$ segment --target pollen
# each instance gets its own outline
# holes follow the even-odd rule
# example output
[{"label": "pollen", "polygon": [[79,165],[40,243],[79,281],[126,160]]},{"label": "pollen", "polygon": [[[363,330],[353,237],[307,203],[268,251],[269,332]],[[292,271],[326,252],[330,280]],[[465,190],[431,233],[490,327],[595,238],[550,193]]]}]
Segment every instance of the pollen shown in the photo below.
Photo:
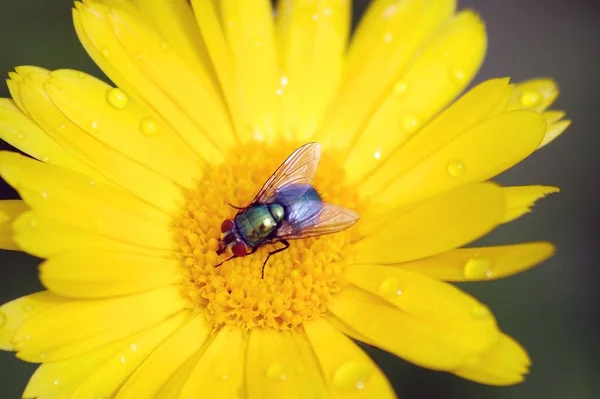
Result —
[{"label": "pollen", "polygon": [[[225,220],[233,218],[237,212],[231,205],[242,207],[248,205],[272,173],[301,144],[285,142],[269,145],[255,142],[233,150],[225,157],[226,161],[207,170],[195,189],[186,192],[186,203],[176,219],[174,233],[183,267],[182,293],[189,298],[195,311],[204,312],[209,322],[216,328],[226,325],[237,326],[247,329],[264,328],[279,330],[297,330],[306,321],[317,318],[325,312],[332,297],[344,287],[343,271],[351,261],[348,246],[360,237],[355,226],[338,233],[291,241],[288,249],[271,256],[261,277],[263,264],[269,252],[281,247],[280,243],[265,245],[250,255],[229,260],[216,267],[221,262],[229,258],[231,253],[217,254],[221,223]],[[326,202],[331,202],[360,212],[358,195],[352,185],[344,183],[343,155],[324,150],[313,184]]]}]

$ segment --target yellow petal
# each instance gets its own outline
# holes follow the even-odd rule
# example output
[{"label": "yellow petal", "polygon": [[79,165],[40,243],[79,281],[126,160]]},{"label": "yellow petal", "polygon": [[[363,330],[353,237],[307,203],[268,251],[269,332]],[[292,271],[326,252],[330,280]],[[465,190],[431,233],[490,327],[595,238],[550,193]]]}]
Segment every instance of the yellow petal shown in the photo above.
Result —
[{"label": "yellow petal", "polygon": [[561,120],[557,122],[551,123],[549,125],[542,141],[537,148],[543,147],[548,144],[554,140],[566,130],[571,124],[571,120],[565,119],[566,120]]},{"label": "yellow petal", "polygon": [[249,124],[247,128],[253,131],[255,139],[272,139],[278,131],[278,118],[277,111],[279,104],[279,97],[276,92],[279,87],[281,76],[277,64],[278,60],[276,52],[271,2],[267,0],[240,0],[235,2],[227,1],[220,2],[220,11],[221,21],[234,66],[240,100],[243,105],[242,111],[245,123]]},{"label": "yellow petal", "polygon": [[64,147],[86,161],[91,166],[101,172],[104,176],[148,202],[167,212],[174,211],[181,200],[182,194],[179,188],[171,181],[153,172],[126,156],[110,148],[82,130],[65,116],[51,101],[45,89],[45,85],[49,83],[49,75],[38,73],[29,73],[21,85],[21,93],[24,104],[34,120],[55,140]]},{"label": "yellow petal", "polygon": [[400,172],[383,190],[378,197],[381,202],[399,203],[403,204],[430,197],[455,187],[470,183],[488,180],[516,164],[531,154],[541,142],[546,129],[546,123],[540,114],[527,110],[516,110],[495,117],[465,132],[416,164],[408,166],[405,173]]},{"label": "yellow petal", "polygon": [[190,311],[183,311],[143,333],[135,339],[131,339],[115,353],[90,373],[83,383],[73,392],[72,398],[95,399],[101,397],[112,398],[126,380],[138,367],[144,361],[168,338],[184,325],[190,317]]},{"label": "yellow petal", "polygon": [[104,177],[55,141],[24,113],[18,109],[14,102],[8,99],[0,99],[0,138],[15,147],[33,157],[44,162],[50,162],[58,166],[87,175],[98,181],[107,181]]},{"label": "yellow petal", "polygon": [[456,189],[411,208],[396,218],[382,219],[383,225],[372,228],[363,239],[354,244],[352,248],[357,263],[399,263],[431,256],[464,245],[483,235],[499,224],[505,210],[503,193],[501,188],[491,183],[481,183]]},{"label": "yellow petal", "polygon": [[[26,203],[35,211],[47,217],[58,219],[63,223],[90,233],[96,234],[138,245],[170,250],[174,245],[170,231],[170,217],[116,188],[98,183],[90,184],[90,180],[81,175],[39,162],[11,152],[0,152],[0,175],[17,190]],[[35,227],[34,218],[31,227]]]},{"label": "yellow petal", "polygon": [[382,371],[378,367],[359,347],[348,338],[328,324],[324,319],[320,318],[306,323],[304,327],[311,347],[315,354],[332,397],[339,398],[374,398],[383,399],[396,397],[393,390]]},{"label": "yellow petal", "polygon": [[22,214],[13,222],[14,240],[22,250],[41,258],[49,258],[63,253],[85,251],[93,251],[114,252],[143,254],[156,257],[168,257],[173,256],[173,252],[169,250],[162,250],[132,244],[82,230],[65,224],[35,211],[30,211]]},{"label": "yellow petal", "polygon": [[[216,81],[216,77],[205,45],[196,22],[190,2],[186,0],[171,0],[167,2],[160,0],[136,0],[139,10],[143,12],[149,22],[160,32],[163,39],[177,54],[183,61],[185,65],[191,68],[197,74],[201,76],[206,75],[213,86]],[[131,13],[133,17],[136,14]]]},{"label": "yellow petal", "polygon": [[425,125],[464,89],[478,70],[485,54],[486,40],[483,24],[476,14],[466,11],[456,16],[454,20],[446,26],[432,44],[426,47],[423,52],[408,68],[406,72],[398,75],[396,84],[385,92],[385,98],[371,116],[353,144],[346,162],[346,169],[350,175],[357,179],[365,175],[389,156]]},{"label": "yellow petal", "polygon": [[547,111],[543,112],[543,116],[546,121],[550,123],[552,123],[557,122],[563,118],[566,114],[564,111],[550,110],[551,111]]},{"label": "yellow petal", "polygon": [[517,186],[513,187],[502,187],[506,200],[506,210],[502,222],[505,223],[512,221],[532,211],[534,203],[550,194],[560,192],[559,188],[547,186]]},{"label": "yellow petal", "polygon": [[[450,286],[432,279],[409,272],[396,274],[396,268],[388,267],[390,273],[382,273],[378,281],[373,278],[361,284],[370,290],[377,292],[377,296],[352,287],[347,288],[332,299],[328,310],[352,329],[368,339],[366,343],[376,346],[421,366],[441,370],[452,370],[469,362],[472,358],[485,352],[495,343],[499,335],[491,312],[485,306]],[[402,305],[404,293],[409,296],[406,305]],[[367,275],[369,270],[366,266],[365,270],[357,274]],[[379,296],[386,296],[386,301],[382,300]],[[441,309],[446,309],[449,313],[444,313]]]},{"label": "yellow petal", "polygon": [[167,339],[144,361],[124,384],[116,395],[114,399],[129,399],[152,398],[178,369],[203,346],[211,331],[211,326],[206,323],[204,314],[199,314],[191,319]]},{"label": "yellow petal", "polygon": [[334,0],[315,2],[307,0],[279,1],[276,22],[277,43],[282,71],[280,86],[276,92],[281,98],[281,115],[282,131],[289,134],[293,132],[293,136],[301,141],[306,141],[311,137],[338,87],[341,76],[345,47],[349,29],[351,3],[343,0]]},{"label": "yellow petal", "polygon": [[554,101],[558,95],[559,90],[555,82],[551,79],[535,79],[517,83],[514,88],[512,98],[507,110],[522,109],[529,109],[541,112],[548,108]]},{"label": "yellow petal", "polygon": [[498,279],[519,273],[528,269],[547,259],[554,254],[554,246],[546,242],[533,242],[521,244],[485,247],[462,248],[443,253],[439,255],[415,261],[395,265],[400,268],[417,272],[439,280],[454,281],[477,281]]},{"label": "yellow petal", "polygon": [[59,297],[47,291],[42,291],[16,299],[4,304],[0,308],[0,349],[5,350],[14,350],[12,341],[17,331],[23,323],[45,311],[68,301],[66,298]]},{"label": "yellow petal", "polygon": [[79,126],[79,128],[111,148],[131,158],[157,173],[187,188],[194,188],[197,181],[202,175],[202,163],[194,154],[167,125],[160,125],[138,104],[133,99],[129,100],[124,92],[119,89],[114,88],[91,76],[73,70],[59,70],[51,72],[51,81],[44,86],[51,100],[70,121]]},{"label": "yellow petal", "polygon": [[[500,114],[509,102],[512,90],[508,83],[508,79],[492,79],[475,86],[416,134],[397,151],[391,154],[381,153],[373,153],[371,158],[377,158],[381,161],[373,173],[366,175],[358,189],[364,197],[371,197],[394,178],[400,172],[404,172],[411,166],[426,158],[461,134],[479,124],[486,119]],[[346,163],[350,178],[357,179],[364,174],[357,166],[371,162],[366,156],[359,165]]]},{"label": "yellow petal", "polygon": [[105,394],[110,398],[136,366],[153,351],[165,338],[181,325],[188,315],[182,312],[143,332],[111,343],[81,355],[61,361],[45,363],[38,368],[30,380],[24,393],[24,397],[31,398],[66,398],[95,399]]},{"label": "yellow petal", "polygon": [[326,145],[343,146],[351,144],[368,120],[369,115],[378,109],[385,93],[391,89],[395,80],[407,70],[408,64],[418,51],[426,48],[428,41],[436,32],[438,27],[454,13],[455,0],[439,0],[435,4],[422,0],[410,0],[399,2],[386,0],[374,2],[362,20],[350,45],[347,62],[344,67],[345,73],[340,89],[331,104],[318,131],[316,139]]},{"label": "yellow petal", "polygon": [[60,255],[45,262],[40,266],[40,281],[53,293],[67,297],[86,298],[106,297],[137,293],[177,283],[181,277],[180,271],[181,265],[180,260],[163,258],[138,254],[122,253],[112,253],[93,251],[86,251]]},{"label": "yellow petal", "polygon": [[0,203],[0,249],[16,250],[20,249],[13,237],[14,234],[12,225],[13,221],[21,215],[21,214],[29,209],[25,202],[20,200],[2,200]]},{"label": "yellow petal", "polygon": [[524,380],[524,375],[527,374],[531,362],[525,350],[512,338],[502,333],[500,340],[487,352],[469,366],[460,368],[453,373],[463,378],[485,384],[494,385],[511,385],[519,383]]},{"label": "yellow petal", "polygon": [[172,395],[178,398],[206,397],[215,398],[234,398],[242,391],[247,390],[244,386],[244,368],[246,364],[246,352],[245,348],[247,343],[242,329],[236,328],[223,327],[210,342],[206,344],[197,362],[187,376],[178,395]]},{"label": "yellow petal", "polygon": [[157,323],[178,312],[187,305],[187,301],[180,295],[179,287],[166,287],[140,294],[106,299],[82,300],[74,300],[52,308],[25,322],[19,329],[13,339],[14,346],[19,352],[17,357],[30,362],[55,361],[72,357],[114,341],[131,335]]},{"label": "yellow petal", "polygon": [[246,365],[246,376],[248,396],[252,398],[296,398],[301,399],[322,397],[318,391],[319,383],[315,384],[310,378],[310,374],[306,372],[306,367],[293,338],[291,334],[271,330],[255,329],[251,331],[248,345]]}]

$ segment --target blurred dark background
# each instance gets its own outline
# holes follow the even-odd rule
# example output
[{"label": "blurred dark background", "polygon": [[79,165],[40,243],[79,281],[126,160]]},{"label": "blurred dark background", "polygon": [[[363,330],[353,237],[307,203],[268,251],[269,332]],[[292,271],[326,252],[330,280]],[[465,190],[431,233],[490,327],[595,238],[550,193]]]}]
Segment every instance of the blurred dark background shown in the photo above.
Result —
[{"label": "blurred dark background", "polygon": [[[529,399],[533,397],[583,399],[600,397],[600,346],[599,289],[600,221],[598,204],[600,200],[600,59],[600,2],[593,0],[459,0],[459,8],[472,8],[479,12],[488,26],[488,56],[474,83],[493,77],[509,76],[515,81],[541,76],[555,77],[561,88],[561,95],[553,108],[567,111],[574,123],[561,138],[496,179],[504,185],[540,184],[560,186],[562,192],[538,203],[533,213],[499,229],[480,242],[485,245],[549,239],[559,248],[554,257],[537,268],[512,278],[487,283],[462,285],[466,289],[492,307],[502,328],[526,346],[533,360],[533,368],[525,383],[511,387],[490,387],[465,381],[448,374],[421,369],[381,351],[370,351],[392,382],[401,399],[446,398]],[[0,28],[0,73],[4,76],[16,66],[27,64],[53,69],[66,67],[85,71],[100,77],[104,76],[88,57],[78,42],[71,23],[71,0],[0,0],[2,17]],[[36,270],[37,260],[19,253],[0,251],[0,303],[39,290]],[[35,366],[16,359],[12,353],[0,352],[0,399],[19,398]],[[16,198],[15,192],[0,181],[0,199]],[[355,1],[354,21],[361,15],[369,0]],[[0,96],[8,97],[6,86],[1,85]],[[0,148],[10,148],[2,142]]]}]

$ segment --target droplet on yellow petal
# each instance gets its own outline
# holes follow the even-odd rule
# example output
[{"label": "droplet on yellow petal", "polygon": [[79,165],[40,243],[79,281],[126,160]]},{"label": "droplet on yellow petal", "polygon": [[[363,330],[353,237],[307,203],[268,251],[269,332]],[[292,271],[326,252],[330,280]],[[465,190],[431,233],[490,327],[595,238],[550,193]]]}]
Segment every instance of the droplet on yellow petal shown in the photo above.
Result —
[{"label": "droplet on yellow petal", "polygon": [[159,130],[159,125],[157,121],[153,118],[151,117],[145,117],[141,120],[140,125],[140,129],[143,135],[151,136],[157,134]]},{"label": "droplet on yellow petal", "polygon": [[514,86],[513,91],[512,98],[507,110],[508,111],[521,108],[534,110],[540,112],[548,108],[554,101],[558,95],[558,88],[556,83],[551,79],[534,79],[526,81],[519,82]]},{"label": "droplet on yellow petal", "polygon": [[122,109],[126,107],[128,103],[129,99],[127,95],[119,88],[112,88],[107,91],[107,100],[109,104],[113,107],[118,109]]},{"label": "droplet on yellow petal", "polygon": [[373,372],[372,368],[360,363],[354,362],[348,362],[341,365],[335,372],[333,377],[333,381],[336,386],[342,390],[356,391],[357,390],[363,390],[370,379]]},{"label": "droplet on yellow petal", "polygon": [[482,280],[492,278],[493,276],[492,262],[488,259],[479,255],[480,254],[476,254],[465,263],[463,272],[466,280]]}]

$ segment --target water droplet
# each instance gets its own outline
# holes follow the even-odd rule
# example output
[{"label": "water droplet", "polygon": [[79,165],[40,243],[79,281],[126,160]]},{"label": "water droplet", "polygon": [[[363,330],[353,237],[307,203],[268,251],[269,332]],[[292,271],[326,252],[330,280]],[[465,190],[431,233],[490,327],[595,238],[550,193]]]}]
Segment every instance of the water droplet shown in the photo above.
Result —
[{"label": "water droplet", "polygon": [[378,149],[377,151],[375,151],[373,155],[376,160],[377,158],[377,160],[381,158],[381,153]]},{"label": "water droplet", "polygon": [[49,163],[50,161],[50,157],[48,156],[42,156],[41,159],[42,162]]},{"label": "water droplet", "polygon": [[66,129],[67,128],[66,123],[65,125],[64,123],[60,125],[59,128],[62,129]]},{"label": "water droplet", "polygon": [[280,363],[274,363],[268,367],[267,372],[266,374],[268,379],[275,380],[280,380],[282,381],[287,379],[287,375],[283,367]]},{"label": "water droplet", "polygon": [[397,96],[401,96],[405,94],[408,88],[408,87],[407,83],[403,81],[400,81],[396,83],[394,87],[394,94]]},{"label": "water droplet", "polygon": [[79,78],[82,79],[86,78],[86,74],[82,72],[79,72],[78,75]]},{"label": "water droplet", "polygon": [[46,354],[44,353],[40,353],[39,356],[39,358],[43,360],[44,359],[46,358]]},{"label": "water droplet", "polygon": [[465,71],[463,69],[459,68],[451,68],[450,71],[450,78],[453,80],[460,82],[464,81],[466,77]]},{"label": "water droplet", "polygon": [[471,313],[473,317],[480,318],[484,318],[489,316],[490,314],[488,308],[483,305],[476,305],[471,309]]},{"label": "water droplet", "polygon": [[327,8],[323,11],[324,15],[329,16],[331,16],[333,11],[332,10],[331,8]]},{"label": "water droplet", "polygon": [[23,335],[23,340],[28,341],[32,338],[31,337],[29,333],[28,335],[27,333]]},{"label": "water droplet", "polygon": [[101,48],[101,54],[106,57],[109,55],[109,50],[107,48],[103,48],[102,50]]},{"label": "water droplet", "polygon": [[408,116],[403,119],[402,126],[403,124],[403,129],[408,133],[413,133],[418,129],[419,125],[419,121],[417,117],[413,116]]},{"label": "water droplet", "polygon": [[277,89],[276,91],[276,95],[281,96],[283,95],[283,93],[282,89]]},{"label": "water droplet", "polygon": [[226,24],[226,26],[230,29],[234,28],[235,24],[233,21],[228,21]]},{"label": "water droplet", "polygon": [[363,389],[373,373],[373,369],[366,365],[354,362],[347,362],[336,370],[333,377],[333,381],[336,387],[347,390],[359,390]]},{"label": "water droplet", "polygon": [[380,283],[378,290],[381,294],[389,296],[397,296],[402,295],[402,291],[401,286],[399,281],[393,278],[389,278]]},{"label": "water droplet", "polygon": [[463,272],[464,277],[469,280],[477,280],[488,279],[493,276],[492,263],[489,259],[485,258],[481,258],[477,255],[475,255],[465,263],[464,267]]},{"label": "water droplet", "polygon": [[127,95],[119,88],[112,88],[107,91],[107,100],[109,104],[113,107],[117,109],[122,109],[126,107],[128,103],[129,99]]},{"label": "water droplet", "polygon": [[280,82],[282,86],[286,86],[288,83],[288,77],[284,75],[284,77],[283,75]]},{"label": "water droplet", "polygon": [[93,121],[91,125],[91,127],[93,130],[97,130],[99,128],[99,124],[98,121]]},{"label": "water droplet", "polygon": [[25,138],[25,134],[22,132],[18,132],[17,134],[17,138],[20,140],[24,140]]},{"label": "water droplet", "polygon": [[46,191],[42,191],[41,194],[42,198],[47,199],[48,197],[48,193]]},{"label": "water droplet", "polygon": [[465,168],[465,166],[463,162],[459,160],[455,160],[455,161],[450,162],[447,167],[448,174],[453,177],[458,177],[464,174]]},{"label": "water droplet", "polygon": [[2,328],[6,323],[7,319],[7,315],[3,312],[0,311],[0,328]]},{"label": "water droplet", "polygon": [[142,60],[144,57],[145,56],[141,53],[138,53],[136,56],[136,57],[138,60]]},{"label": "water droplet", "polygon": [[133,343],[130,346],[130,347],[133,352],[137,352],[138,349],[137,344]]},{"label": "water droplet", "polygon": [[124,364],[126,363],[127,359],[122,355],[120,355],[119,358],[120,362]]},{"label": "water droplet", "polygon": [[146,135],[153,135],[157,133],[159,129],[159,127],[158,123],[154,118],[150,117],[144,117],[141,121],[140,125],[140,129],[143,134]]},{"label": "water droplet", "polygon": [[319,17],[318,13],[316,13],[312,15],[312,19],[316,21],[320,18]]},{"label": "water droplet", "polygon": [[23,311],[27,312],[32,311],[34,307],[32,303],[30,301],[26,301],[22,303],[21,307]]},{"label": "water droplet", "polygon": [[391,33],[387,33],[383,36],[383,40],[387,43],[391,43],[393,38],[393,35]]},{"label": "water droplet", "polygon": [[60,384],[60,380],[59,379],[55,379],[53,382],[54,385],[57,386]]},{"label": "water droplet", "polygon": [[96,182],[95,184],[95,181],[91,180],[89,183],[90,186],[95,186]]},{"label": "water droplet", "polygon": [[538,106],[541,101],[541,96],[538,92],[532,91],[527,91],[523,93],[522,94],[520,100],[522,106],[526,108],[532,108]]}]

